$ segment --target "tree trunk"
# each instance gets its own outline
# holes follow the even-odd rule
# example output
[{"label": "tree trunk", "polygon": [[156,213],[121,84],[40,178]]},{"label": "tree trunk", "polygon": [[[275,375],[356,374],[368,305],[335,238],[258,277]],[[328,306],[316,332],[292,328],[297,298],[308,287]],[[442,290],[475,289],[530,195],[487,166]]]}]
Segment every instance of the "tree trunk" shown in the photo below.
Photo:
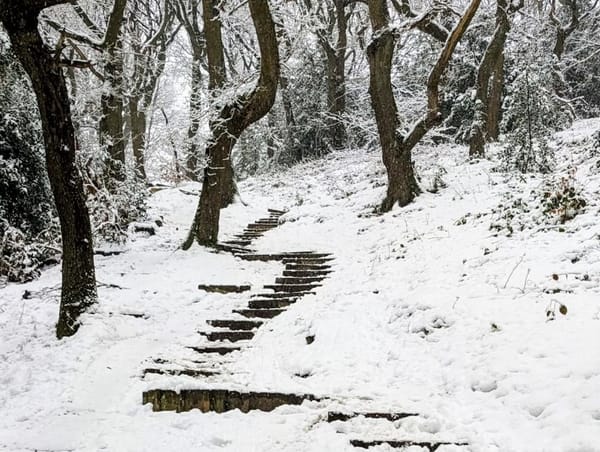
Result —
[{"label": "tree trunk", "polygon": [[[231,170],[231,152],[240,135],[246,128],[266,115],[274,103],[280,71],[278,47],[274,25],[267,0],[249,0],[250,12],[257,36],[260,52],[260,76],[256,86],[251,93],[242,95],[229,104],[223,107],[218,118],[211,122],[212,138],[207,147],[208,163],[205,169],[202,190],[198,206],[188,238],[183,245],[183,249],[189,248],[195,239],[199,244],[206,246],[216,246],[219,228],[220,210],[223,200],[231,191],[233,184],[233,174]],[[209,68],[209,88],[213,89],[223,85],[225,75],[221,28],[216,9],[215,0],[204,0],[203,11]]]},{"label": "tree trunk", "polygon": [[195,181],[199,180],[198,168],[199,158],[199,151],[196,138],[200,125],[200,119],[202,108],[201,98],[202,88],[202,72],[201,63],[203,52],[198,42],[192,45],[191,91],[190,104],[190,124],[188,128],[187,135],[186,166],[187,177],[191,180]]},{"label": "tree trunk", "polygon": [[[60,222],[62,242],[62,284],[61,301],[56,332],[58,338],[73,335],[79,327],[79,316],[97,300],[91,226],[84,193],[82,179],[75,161],[76,146],[67,88],[62,70],[55,59],[47,52],[38,30],[37,16],[43,7],[40,2],[23,2],[9,6],[0,0],[0,18],[8,33],[15,53],[31,79],[39,107],[45,145],[47,170]],[[47,1],[47,6],[60,3]]]},{"label": "tree trunk", "polygon": [[105,79],[105,90],[101,97],[101,105],[102,115],[99,126],[100,130],[100,145],[106,148],[107,158],[106,164],[107,170],[105,177],[108,187],[112,185],[111,180],[123,181],[125,177],[125,149],[126,145],[123,134],[124,124],[123,112],[124,108],[122,93],[122,86],[123,62],[120,44],[108,52],[104,75]]},{"label": "tree trunk", "polygon": [[[490,101],[492,100],[490,86],[490,81],[493,74],[503,62],[503,52],[505,43],[510,27],[508,4],[507,0],[497,0],[496,21],[496,28],[483,56],[478,70],[476,92],[475,114],[470,134],[470,142],[469,155],[472,157],[483,157],[485,152],[485,143],[489,135],[487,126],[490,122],[488,116],[490,109]],[[496,98],[494,108],[498,108],[499,100]],[[495,96],[501,95],[501,88],[499,94],[496,86]],[[500,77],[496,77],[496,82],[502,79]]]},{"label": "tree trunk", "polygon": [[107,155],[105,181],[110,189],[114,185],[113,181],[123,181],[125,177],[125,152],[126,144],[123,132],[124,127],[123,68],[123,55],[121,29],[127,0],[115,0],[114,6],[110,16],[105,38],[104,57],[104,70],[105,84],[101,99],[102,116],[100,122],[100,145],[106,147]]},{"label": "tree trunk", "polygon": [[479,7],[480,0],[472,0],[447,39],[443,48],[427,79],[427,113],[410,130],[405,137],[398,132],[400,126],[391,81],[391,66],[395,43],[394,31],[390,27],[386,0],[368,0],[368,7],[372,28],[373,38],[367,49],[370,74],[370,84],[369,91],[377,125],[383,156],[383,160],[388,176],[388,188],[386,197],[380,207],[380,211],[389,211],[397,202],[401,207],[410,204],[419,192],[411,160],[411,152],[414,147],[432,127],[440,123],[443,118],[440,109],[439,85],[455,49]]},{"label": "tree trunk", "polygon": [[502,101],[504,86],[504,55],[502,52],[499,58],[498,58],[492,81],[490,85],[490,90],[488,102],[487,119],[487,141],[493,141],[498,140],[500,131],[500,125],[502,118]]},{"label": "tree trunk", "polygon": [[389,18],[386,0],[369,0],[368,4],[374,37],[367,50],[370,73],[370,80],[369,91],[377,125],[380,143],[382,148],[383,162],[387,170],[388,182],[388,188],[386,197],[381,205],[381,211],[389,211],[396,202],[401,206],[409,204],[419,192],[411,160],[411,150],[402,153],[396,133],[400,126],[397,108],[393,93],[393,88],[391,80],[391,68],[395,43],[395,36],[389,28]]},{"label": "tree trunk", "polygon": [[[136,177],[146,181],[145,160],[146,136],[146,125],[147,127],[146,112],[143,103],[139,96],[131,96],[129,100],[129,106],[131,129],[131,137]],[[142,108],[140,109],[140,104]]]},{"label": "tree trunk", "polygon": [[347,44],[347,18],[345,12],[345,0],[334,0],[335,15],[337,27],[337,40],[335,48],[331,46],[327,36],[321,36],[320,40],[326,56],[327,72],[328,128],[330,145],[335,149],[340,149],[345,146],[347,139],[346,129],[343,120],[343,115],[346,109],[345,68]]},{"label": "tree trunk", "polygon": [[281,99],[285,114],[285,123],[286,127],[284,147],[285,152],[289,159],[286,163],[289,163],[289,160],[293,161],[301,161],[303,157],[302,151],[303,151],[301,146],[295,146],[293,138],[296,125],[292,99],[290,91],[288,78],[282,74],[280,77]]}]

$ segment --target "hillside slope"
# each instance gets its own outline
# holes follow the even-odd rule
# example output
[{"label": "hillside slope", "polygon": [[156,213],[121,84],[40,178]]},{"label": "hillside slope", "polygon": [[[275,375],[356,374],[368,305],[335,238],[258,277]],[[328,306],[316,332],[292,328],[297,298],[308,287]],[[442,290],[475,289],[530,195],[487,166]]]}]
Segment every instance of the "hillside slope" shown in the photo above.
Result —
[{"label": "hillside slope", "polygon": [[[269,281],[280,271],[280,263],[245,262],[225,253],[210,253],[196,246],[189,253],[178,250],[197,200],[176,188],[159,192],[151,198],[152,214],[164,216],[165,224],[153,237],[134,237],[125,254],[97,259],[101,303],[75,337],[56,342],[53,329],[58,307],[59,268],[48,270],[40,280],[26,285],[8,285],[0,293],[0,451],[54,450],[163,451],[171,450],[320,452],[354,450],[348,439],[401,439],[469,442],[469,447],[447,447],[443,450],[600,452],[600,238],[598,224],[599,160],[591,132],[600,129],[600,120],[581,121],[556,137],[558,172],[588,201],[584,210],[563,225],[555,212],[544,213],[544,194],[561,186],[538,175],[511,176],[493,171],[494,162],[466,163],[464,147],[421,148],[416,155],[422,188],[445,185],[435,193],[424,192],[413,205],[380,216],[372,215],[373,208],[383,196],[385,176],[377,153],[343,152],[278,173],[264,174],[239,184],[247,208],[238,203],[223,212],[223,237],[230,236],[272,207],[285,209],[284,223],[255,242],[259,252],[306,250],[328,251],[335,255],[335,270],[317,291],[272,320],[229,365],[230,375],[220,378],[145,376],[140,373],[153,357],[186,360],[185,345],[204,343],[197,331],[210,319],[243,304],[247,296],[206,294],[196,289],[199,283],[247,283],[257,287]],[[329,400],[247,414],[155,413],[141,403],[142,391],[160,386],[178,389],[204,387],[310,393]],[[321,422],[328,410],[416,412],[421,416],[394,422],[360,419],[342,424]],[[393,450],[384,444],[371,450]]]}]

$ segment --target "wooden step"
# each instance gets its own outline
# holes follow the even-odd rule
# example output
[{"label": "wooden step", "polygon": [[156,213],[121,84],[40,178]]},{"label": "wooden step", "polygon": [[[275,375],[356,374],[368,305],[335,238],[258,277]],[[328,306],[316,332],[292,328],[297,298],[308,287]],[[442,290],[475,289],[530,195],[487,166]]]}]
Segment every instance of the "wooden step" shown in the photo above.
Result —
[{"label": "wooden step", "polygon": [[281,284],[285,285],[294,284],[311,284],[321,282],[326,278],[324,277],[299,277],[294,276],[290,277],[279,277],[275,279],[276,284]]},{"label": "wooden step", "polygon": [[281,292],[269,293],[265,293],[255,294],[251,295],[251,298],[282,298],[297,299],[307,295],[314,295],[315,292],[308,291],[306,292],[285,293]]},{"label": "wooden step", "polygon": [[261,232],[264,231],[268,231],[276,228],[278,224],[249,224],[245,229],[245,231],[249,231],[249,232],[253,231],[257,231]]},{"label": "wooden step", "polygon": [[225,319],[223,320],[207,320],[206,322],[210,325],[217,328],[227,328],[231,330],[243,330],[245,331],[255,329],[260,327],[264,323],[259,321],[243,320],[237,320],[233,319],[231,320]]},{"label": "wooden step", "polygon": [[212,371],[197,369],[172,369],[152,368],[148,368],[143,371],[144,375],[151,374],[165,375],[178,376],[183,375],[193,377],[208,377],[218,375],[220,374],[220,372]]},{"label": "wooden step", "polygon": [[271,208],[267,210],[270,214],[274,214],[279,216],[283,215],[287,213],[286,211],[275,209],[271,209]]},{"label": "wooden step", "polygon": [[287,298],[279,299],[275,299],[254,299],[250,300],[248,304],[249,308],[254,309],[274,309],[283,308],[289,306],[297,301]]},{"label": "wooden step", "polygon": [[273,318],[278,315],[284,312],[286,309],[240,309],[232,311],[241,315],[248,318]]},{"label": "wooden step", "polygon": [[329,253],[299,252],[290,252],[288,253],[260,254],[255,254],[243,256],[243,259],[248,260],[253,260],[270,261],[274,260],[281,261],[285,264],[289,263],[310,264],[318,264],[322,265],[325,263],[334,259]]},{"label": "wooden step", "polygon": [[331,271],[331,265],[327,264],[307,264],[295,262],[290,262],[285,266],[286,271],[311,271],[315,270],[322,271]]},{"label": "wooden step", "polygon": [[345,422],[351,419],[359,417],[363,417],[373,419],[380,419],[387,420],[393,422],[405,418],[409,417],[418,416],[418,413],[407,413],[401,412],[397,413],[379,412],[351,412],[347,413],[339,412],[328,412],[327,422],[333,422],[338,421]]},{"label": "wooden step", "polygon": [[257,225],[273,225],[277,226],[280,224],[279,221],[278,217],[276,218],[270,217],[268,218],[263,218],[258,220],[250,224]]},{"label": "wooden step", "polygon": [[[244,247],[251,244],[251,241],[247,240],[231,240],[227,241],[221,243],[229,246],[230,244],[232,248],[235,247]],[[238,248],[238,249],[249,252],[250,250],[243,248]]]},{"label": "wooden step", "polygon": [[312,278],[315,277],[325,277],[333,272],[330,270],[284,270],[282,274],[285,277]]},{"label": "wooden step", "polygon": [[266,289],[270,289],[276,292],[294,293],[301,292],[307,292],[321,286],[318,284],[274,284],[272,285],[264,285],[263,287]]},{"label": "wooden step", "polygon": [[187,347],[193,350],[198,353],[205,354],[215,354],[224,355],[232,353],[241,350],[241,347],[226,347],[222,346],[208,347],[203,347],[191,346]]},{"label": "wooden step", "polygon": [[468,446],[468,443],[448,442],[424,442],[405,440],[377,440],[373,441],[351,440],[350,444],[354,447],[366,449],[381,445],[386,445],[392,448],[404,449],[413,446],[425,448],[431,452],[435,452],[441,446]]},{"label": "wooden step", "polygon": [[316,265],[325,265],[326,263],[335,260],[331,257],[317,257],[313,258],[309,257],[284,257],[281,262],[286,265],[289,264],[293,264]]},{"label": "wooden step", "polygon": [[243,285],[239,286],[233,285],[209,285],[199,284],[198,289],[208,292],[225,294],[228,293],[240,293],[251,290],[251,285]]},{"label": "wooden step", "polygon": [[151,403],[153,411],[171,411],[182,412],[197,409],[204,413],[209,412],[223,413],[232,410],[238,409],[244,413],[254,410],[264,411],[268,412],[282,405],[300,405],[306,400],[312,401],[318,398],[307,394],[294,394],[251,392],[240,392],[221,389],[192,389],[176,391],[170,390],[154,389],[143,393],[143,404]]},{"label": "wooden step", "polygon": [[208,332],[200,332],[200,334],[206,337],[210,342],[223,341],[236,342],[246,340],[251,340],[254,336],[254,332],[250,331],[212,331]]},{"label": "wooden step", "polygon": [[252,253],[255,251],[254,250],[246,248],[244,248],[239,245],[229,244],[225,242],[221,243],[219,243],[215,245],[215,249],[222,251],[231,253],[236,254],[245,254]]}]

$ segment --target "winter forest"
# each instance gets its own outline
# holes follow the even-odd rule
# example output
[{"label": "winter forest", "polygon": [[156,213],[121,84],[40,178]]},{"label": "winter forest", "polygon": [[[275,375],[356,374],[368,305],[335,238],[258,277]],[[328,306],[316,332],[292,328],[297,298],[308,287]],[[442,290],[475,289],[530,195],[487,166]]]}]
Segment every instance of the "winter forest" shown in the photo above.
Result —
[{"label": "winter forest", "polygon": [[595,0],[0,0],[0,451],[92,451],[321,452],[325,451],[496,452],[600,452],[600,3]]}]

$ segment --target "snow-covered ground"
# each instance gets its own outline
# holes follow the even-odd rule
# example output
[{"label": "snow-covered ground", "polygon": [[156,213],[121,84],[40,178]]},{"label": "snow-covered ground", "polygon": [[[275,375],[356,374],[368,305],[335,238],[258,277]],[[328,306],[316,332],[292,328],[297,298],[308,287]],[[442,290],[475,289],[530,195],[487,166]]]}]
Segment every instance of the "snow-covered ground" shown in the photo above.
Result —
[{"label": "snow-covered ground", "polygon": [[[494,162],[467,163],[465,148],[453,146],[420,149],[416,156],[425,190],[439,173],[447,186],[435,194],[424,192],[413,205],[379,216],[370,215],[385,191],[385,175],[377,152],[351,151],[333,154],[322,160],[302,164],[282,173],[262,175],[239,184],[248,207],[236,204],[222,213],[222,236],[230,236],[267,212],[267,207],[289,209],[283,224],[254,243],[258,251],[318,250],[335,254],[335,271],[314,296],[307,296],[258,331],[249,348],[227,359],[228,376],[206,378],[141,376],[151,359],[161,357],[183,362],[191,357],[185,346],[205,343],[197,331],[208,328],[204,320],[230,317],[232,308],[245,306],[249,295],[206,294],[197,290],[198,283],[250,283],[256,292],[282,271],[281,263],[245,262],[225,253],[210,253],[196,246],[189,252],[175,250],[185,234],[198,199],[175,189],[163,190],[151,197],[152,215],[163,215],[166,224],[152,237],[135,237],[125,254],[97,259],[100,300],[96,313],[87,315],[77,336],[57,342],[53,333],[58,309],[60,268],[53,268],[32,284],[8,286],[0,291],[0,450],[15,451],[269,451],[294,452],[351,451],[349,439],[374,439],[469,442],[470,446],[441,450],[600,452],[600,230],[598,226],[600,174],[590,134],[600,128],[600,120],[587,120],[557,135],[559,173],[575,168],[574,180],[588,202],[584,211],[563,226],[541,211],[541,194],[546,190],[542,176],[511,177],[492,171]],[[310,393],[328,400],[278,408],[270,413],[155,413],[141,402],[144,389],[167,388],[218,388]],[[421,415],[394,422],[358,419],[343,423],[322,422],[327,410],[416,412]],[[372,450],[391,450],[387,445]],[[307,346],[308,335],[316,340]]]}]

